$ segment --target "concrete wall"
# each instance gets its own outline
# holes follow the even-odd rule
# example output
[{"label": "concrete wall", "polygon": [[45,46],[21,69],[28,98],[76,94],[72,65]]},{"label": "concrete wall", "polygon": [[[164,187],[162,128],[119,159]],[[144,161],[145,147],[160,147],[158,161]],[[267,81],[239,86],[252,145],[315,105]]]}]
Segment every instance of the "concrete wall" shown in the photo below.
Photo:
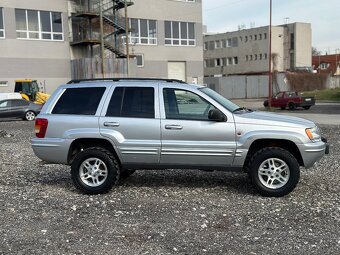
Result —
[{"label": "concrete wall", "polygon": [[[268,87],[268,76],[264,75],[249,75],[251,76],[243,75],[233,75],[235,76],[221,77],[205,77],[204,80],[205,84],[219,93],[223,96],[229,99],[252,98],[261,98],[268,97],[269,92]],[[285,82],[285,75],[281,73],[277,75],[277,83],[273,82],[273,94],[275,94],[279,91],[288,90],[288,86]]]},{"label": "concrete wall", "polygon": [[[7,86],[0,86],[0,92],[12,92],[14,89],[14,80],[19,79],[28,78],[37,79],[39,83],[44,84],[48,93],[53,92],[56,87],[67,81],[71,78],[70,67],[70,51],[68,39],[67,0],[24,0],[12,0],[10,1],[0,0],[0,7],[4,7],[5,27],[6,36],[5,39],[0,39],[0,81],[7,81]],[[64,41],[49,41],[22,39],[17,39],[16,32],[15,8],[38,10],[42,10],[62,12],[63,20],[63,25]]]}]

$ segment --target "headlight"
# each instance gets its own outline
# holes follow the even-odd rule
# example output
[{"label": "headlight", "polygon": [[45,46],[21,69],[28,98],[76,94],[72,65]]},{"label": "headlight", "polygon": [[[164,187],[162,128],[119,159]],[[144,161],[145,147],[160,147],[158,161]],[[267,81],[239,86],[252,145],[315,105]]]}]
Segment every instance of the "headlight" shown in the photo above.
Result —
[{"label": "headlight", "polygon": [[321,141],[321,137],[319,128],[316,126],[312,128],[308,128],[305,130],[306,134],[311,141],[316,142]]}]

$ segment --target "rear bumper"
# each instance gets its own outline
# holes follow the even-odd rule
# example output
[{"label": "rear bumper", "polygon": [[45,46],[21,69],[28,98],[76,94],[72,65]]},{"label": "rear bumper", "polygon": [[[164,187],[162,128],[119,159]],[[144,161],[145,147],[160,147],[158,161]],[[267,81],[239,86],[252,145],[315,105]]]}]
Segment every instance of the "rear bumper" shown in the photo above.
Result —
[{"label": "rear bumper", "polygon": [[68,164],[67,157],[68,159],[68,152],[73,139],[69,139],[49,138],[34,138],[32,139],[31,140],[31,145],[34,152],[36,156],[42,160],[47,162],[49,163]]}]

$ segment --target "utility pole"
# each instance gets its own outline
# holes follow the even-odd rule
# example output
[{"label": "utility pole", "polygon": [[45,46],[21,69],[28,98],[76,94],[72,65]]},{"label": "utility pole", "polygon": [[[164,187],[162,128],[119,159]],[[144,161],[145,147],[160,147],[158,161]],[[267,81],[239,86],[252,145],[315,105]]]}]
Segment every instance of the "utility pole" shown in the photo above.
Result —
[{"label": "utility pole", "polygon": [[126,63],[127,77],[129,77],[129,62],[130,58],[129,49],[129,24],[127,8],[127,0],[124,0],[125,8],[125,22],[126,38]]},{"label": "utility pole", "polygon": [[268,104],[269,110],[271,110],[271,106],[272,90],[272,0],[270,0],[270,17],[269,34],[269,55],[268,53],[269,64],[268,77],[269,82],[268,87],[269,87]]},{"label": "utility pole", "polygon": [[335,69],[335,75],[339,75],[338,72],[338,65],[339,67],[338,62],[338,56],[340,49],[336,49],[335,52],[336,56]]},{"label": "utility pole", "polygon": [[101,64],[102,74],[102,78],[105,78],[105,72],[104,55],[104,50],[105,52],[104,43],[104,39],[103,16],[103,11],[102,0],[99,0],[99,5],[100,23],[100,30],[101,52]]}]

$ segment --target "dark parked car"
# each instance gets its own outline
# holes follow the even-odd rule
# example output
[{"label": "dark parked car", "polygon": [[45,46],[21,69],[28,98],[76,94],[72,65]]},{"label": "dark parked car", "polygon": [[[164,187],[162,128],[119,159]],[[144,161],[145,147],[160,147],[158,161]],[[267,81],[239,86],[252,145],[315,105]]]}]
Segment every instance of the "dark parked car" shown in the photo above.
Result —
[{"label": "dark parked car", "polygon": [[0,118],[21,118],[25,120],[31,121],[35,119],[36,115],[40,113],[42,106],[22,99],[8,99],[4,100],[0,100]]}]

